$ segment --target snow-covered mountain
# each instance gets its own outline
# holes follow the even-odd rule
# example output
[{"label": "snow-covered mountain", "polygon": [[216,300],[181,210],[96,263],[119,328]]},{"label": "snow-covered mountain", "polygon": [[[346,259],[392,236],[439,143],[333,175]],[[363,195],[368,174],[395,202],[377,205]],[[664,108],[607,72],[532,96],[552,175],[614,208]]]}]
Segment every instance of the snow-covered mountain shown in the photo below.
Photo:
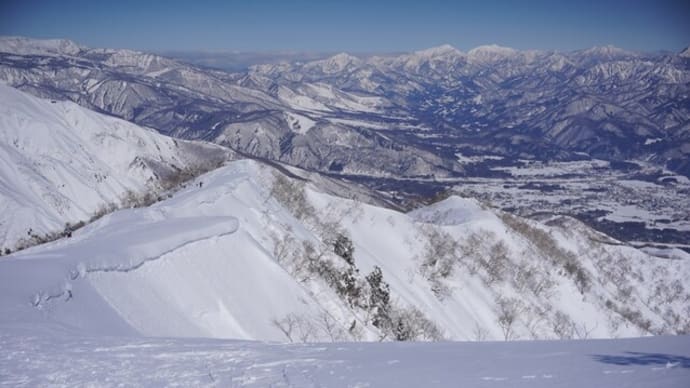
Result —
[{"label": "snow-covered mountain", "polygon": [[[403,137],[421,147],[432,145],[443,150],[473,148],[510,157],[554,160],[592,156],[609,160],[632,158],[649,159],[688,175],[687,128],[690,122],[687,100],[690,69],[685,56],[635,53],[609,46],[571,52],[520,51],[494,45],[476,47],[466,54],[447,45],[395,57],[373,57],[338,73],[314,73],[308,64],[255,67],[251,73],[253,79],[265,79],[259,85],[267,85],[267,89],[307,83],[327,83],[350,93],[382,98],[391,104],[383,112],[404,111],[404,116],[414,118],[415,126],[407,129],[399,122],[383,124],[390,136]],[[649,138],[663,139],[650,148]]]},{"label": "snow-covered mountain", "polygon": [[9,53],[14,53],[20,55],[44,55],[48,54],[72,56],[78,55],[85,48],[72,41],[64,39],[47,39],[43,40],[20,37],[2,37],[0,40],[0,52]]},{"label": "snow-covered mountain", "polygon": [[[561,91],[558,112],[613,122],[623,107],[588,90],[597,82],[621,85],[639,79],[623,61],[633,60],[641,68],[659,66],[609,48],[584,54],[520,52],[487,46],[464,54],[448,46],[395,57],[355,58],[344,54],[314,63],[257,66],[244,75],[197,69],[166,58],[131,51],[89,49],[62,42],[41,42],[7,39],[0,47],[0,77],[20,89],[49,99],[41,99],[0,83],[0,243],[5,247],[62,238],[0,257],[0,385],[66,385],[99,383],[158,385],[326,386],[401,385],[492,385],[501,380],[541,386],[564,384],[596,385],[675,386],[687,379],[686,337],[573,342],[563,341],[472,344],[356,344],[360,341],[504,340],[613,338],[690,333],[690,253],[666,246],[641,251],[596,231],[572,217],[544,212],[524,219],[454,194],[408,212],[399,210],[398,189],[409,185],[421,191],[448,181],[479,159],[503,163],[512,155],[528,158],[553,144],[529,144],[530,131],[483,128],[475,139],[468,128],[456,129],[447,107],[507,104],[509,109],[486,112],[498,127],[530,101],[547,113],[535,82],[545,91],[562,81],[557,74],[540,81],[522,79],[525,69],[567,73],[581,89]],[[578,169],[596,175],[609,161],[582,162],[551,164],[488,172],[539,175],[538,167],[557,177]],[[688,121],[681,99],[686,86],[666,80],[655,103],[679,104],[674,114],[658,113],[668,123]],[[232,152],[218,145],[174,139],[104,113],[154,125],[160,132],[226,144],[252,159],[224,163]],[[686,77],[680,57],[672,56],[659,77]],[[490,155],[454,153],[464,135]],[[210,167],[218,167],[176,190],[161,191]],[[548,129],[568,140],[580,133],[565,125]],[[318,345],[293,346],[240,341],[322,342]],[[577,155],[565,147],[542,157],[558,158]],[[483,131],[493,133],[498,145],[486,145]],[[64,224],[90,220],[95,213],[101,217],[77,228]],[[500,371],[487,369],[501,352]],[[648,147],[664,142],[657,133]],[[664,175],[678,184],[681,177]]]},{"label": "snow-covered mountain", "polygon": [[297,342],[371,340],[453,340],[615,337],[688,332],[690,305],[686,282],[690,273],[689,256],[680,251],[678,260],[655,258],[600,234],[567,217],[555,216],[538,223],[488,209],[473,200],[453,197],[407,214],[325,194],[315,186],[287,177],[255,161],[237,161],[203,176],[170,198],[146,208],[120,210],[74,232],[72,237],[21,251],[0,259],[0,325],[50,325],[85,334],[252,339]]},{"label": "snow-covered mountain", "polygon": [[[176,137],[211,141],[231,148],[243,155],[323,173],[347,182],[358,182],[409,209],[419,197],[428,197],[456,185],[464,177],[506,177],[505,167],[519,167],[527,163],[590,161],[594,166],[605,160],[604,174],[670,185],[681,175],[690,176],[690,114],[689,105],[690,64],[685,56],[676,53],[652,54],[630,52],[609,46],[571,52],[520,51],[494,45],[482,46],[464,53],[448,45],[406,54],[360,58],[343,53],[317,61],[253,65],[247,72],[231,73],[192,66],[161,56],[127,50],[92,49],[62,41],[38,41],[21,38],[1,38],[0,43],[0,79],[24,91],[54,100],[71,100],[90,109],[120,117]],[[557,211],[580,217],[604,231],[621,230],[620,238],[644,242],[686,244],[688,228],[657,228],[648,218],[641,229],[634,225],[601,225],[602,206],[573,209],[565,199]],[[675,210],[659,217],[676,225],[690,221]],[[477,163],[459,163],[458,153],[482,161]],[[647,198],[640,190],[634,191],[635,201]],[[628,199],[612,196],[622,207]],[[655,213],[666,204],[653,204]],[[682,200],[671,207],[683,208]]]},{"label": "snow-covered mountain", "polygon": [[[452,174],[458,168],[453,162],[366,127],[360,128],[326,119],[330,117],[342,118],[342,113],[351,115],[380,113],[391,104],[381,98],[346,92],[326,83],[305,84],[293,89],[287,87],[273,88],[260,84],[263,80],[242,74],[233,74],[190,66],[168,58],[127,50],[97,49],[59,50],[56,43],[3,37],[0,41],[0,79],[17,88],[41,97],[59,100],[70,100],[88,108],[116,116],[179,138],[214,141],[251,156],[284,162],[313,170],[379,176],[422,176],[434,173],[440,176]],[[347,55],[340,55],[321,62],[310,63],[307,69],[318,74],[331,72],[339,74],[346,68],[359,66],[359,61]],[[357,155],[353,155],[352,147],[357,147]]]},{"label": "snow-covered mountain", "polygon": [[171,187],[182,178],[216,166],[228,157],[229,151],[213,145],[173,139],[126,121],[87,110],[74,103],[40,99],[0,83],[0,214],[0,248],[13,250],[21,245],[29,245],[66,229],[66,223],[77,224],[119,206],[132,206],[140,196]]},{"label": "snow-covered mountain", "polygon": [[[0,79],[30,93],[56,99],[67,99],[179,137],[216,141],[248,154],[323,172],[383,176],[452,175],[461,171],[454,162],[456,152],[469,148],[513,158],[555,160],[595,157],[608,160],[647,159],[686,175],[690,174],[688,159],[689,130],[688,89],[690,66],[685,55],[633,53],[609,46],[571,52],[521,51],[494,45],[481,46],[464,53],[448,45],[402,55],[359,58],[343,53],[319,61],[256,65],[246,72],[233,74],[190,66],[171,59],[126,50],[90,49],[62,42],[4,38],[0,42]],[[341,143],[353,137],[361,143],[356,153],[369,162],[359,163]],[[384,151],[391,148],[407,150],[402,157]],[[422,165],[410,165],[410,160],[423,160]]]}]

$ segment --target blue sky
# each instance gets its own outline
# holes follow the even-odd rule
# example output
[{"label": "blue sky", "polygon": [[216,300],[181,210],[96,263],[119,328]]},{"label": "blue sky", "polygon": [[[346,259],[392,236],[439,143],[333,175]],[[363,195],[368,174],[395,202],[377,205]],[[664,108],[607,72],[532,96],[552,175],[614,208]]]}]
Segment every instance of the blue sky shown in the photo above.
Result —
[{"label": "blue sky", "polygon": [[571,50],[607,44],[640,51],[671,50],[676,51],[690,45],[690,1],[666,0],[647,1],[637,0],[562,1],[552,0],[412,1],[362,1],[358,0],[282,1],[239,0],[235,1],[120,0],[100,1],[68,0],[1,0],[0,5],[0,35],[16,35],[44,38],[68,38],[90,47],[106,47],[161,51],[172,50],[304,51],[327,52],[343,51],[358,52],[381,52],[408,51],[448,43],[462,50],[493,43],[520,49],[542,49]]}]

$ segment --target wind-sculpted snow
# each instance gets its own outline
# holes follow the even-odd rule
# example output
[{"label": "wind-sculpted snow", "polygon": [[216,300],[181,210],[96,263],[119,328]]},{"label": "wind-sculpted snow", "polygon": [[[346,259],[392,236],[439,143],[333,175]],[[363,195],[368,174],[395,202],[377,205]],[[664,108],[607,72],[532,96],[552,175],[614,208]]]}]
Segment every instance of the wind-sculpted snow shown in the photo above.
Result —
[{"label": "wind-sculpted snow", "polygon": [[[94,292],[92,278],[102,273],[117,272],[127,273],[138,270],[157,260],[161,260],[192,244],[199,244],[207,240],[222,238],[237,231],[238,221],[232,217],[195,217],[167,218],[146,209],[133,209],[114,213],[75,233],[72,238],[60,240],[48,246],[29,249],[4,259],[0,285],[3,309],[13,319],[42,311],[51,314],[55,312],[54,320],[61,323],[75,319],[79,322],[76,326],[82,329],[106,331],[110,328],[123,326],[117,321],[111,322],[91,312],[92,303],[100,303],[105,311],[108,303],[96,302],[103,294],[99,295]],[[33,311],[25,311],[25,304],[33,305]],[[66,312],[63,304],[67,304]]]}]

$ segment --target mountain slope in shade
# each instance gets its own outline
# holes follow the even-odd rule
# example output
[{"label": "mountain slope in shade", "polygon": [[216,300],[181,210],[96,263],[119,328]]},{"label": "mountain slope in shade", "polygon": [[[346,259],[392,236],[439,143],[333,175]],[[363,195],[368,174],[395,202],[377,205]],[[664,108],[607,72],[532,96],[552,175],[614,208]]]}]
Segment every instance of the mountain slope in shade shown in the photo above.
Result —
[{"label": "mountain slope in shade", "polygon": [[0,211],[3,215],[0,221],[0,248],[14,249],[20,239],[29,240],[33,235],[40,236],[62,230],[67,222],[74,223],[87,220],[106,205],[112,204],[118,206],[125,203],[128,197],[164,188],[183,175],[201,168],[208,168],[222,162],[228,155],[228,151],[216,146],[173,139],[126,121],[87,110],[73,103],[40,99],[0,83]]}]

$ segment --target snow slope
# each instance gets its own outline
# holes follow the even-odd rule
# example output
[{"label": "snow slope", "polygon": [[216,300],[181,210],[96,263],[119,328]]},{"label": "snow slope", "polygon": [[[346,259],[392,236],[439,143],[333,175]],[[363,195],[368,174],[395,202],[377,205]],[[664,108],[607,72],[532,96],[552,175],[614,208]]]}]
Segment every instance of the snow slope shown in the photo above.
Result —
[{"label": "snow slope", "polygon": [[129,192],[138,193],[164,186],[166,180],[183,170],[199,167],[205,164],[216,164],[227,157],[227,152],[220,147],[172,139],[125,121],[93,112],[70,102],[59,102],[39,99],[0,83],[0,214],[0,247],[13,249],[20,239],[63,230],[66,222],[74,223],[87,220],[104,204],[120,204]]},{"label": "snow slope", "polygon": [[[475,201],[454,197],[408,214],[323,194],[313,186],[302,187],[298,181],[278,181],[272,169],[252,161],[238,161],[205,175],[169,199],[145,208],[120,210],[74,233],[73,237],[22,251],[0,260],[0,326],[53,325],[84,333],[178,337],[204,337],[290,341],[391,340],[395,334],[373,324],[374,310],[367,307],[369,289],[364,278],[378,266],[391,290],[389,312],[411,327],[413,339],[511,339],[613,337],[682,332],[687,329],[689,261],[664,260],[621,245],[569,219],[556,217],[543,223],[523,221],[482,207]],[[363,296],[354,303],[335,288],[348,268],[352,269]],[[354,242],[354,268],[334,253],[333,240],[340,233]],[[507,328],[503,316],[511,313],[515,316]]]}]

